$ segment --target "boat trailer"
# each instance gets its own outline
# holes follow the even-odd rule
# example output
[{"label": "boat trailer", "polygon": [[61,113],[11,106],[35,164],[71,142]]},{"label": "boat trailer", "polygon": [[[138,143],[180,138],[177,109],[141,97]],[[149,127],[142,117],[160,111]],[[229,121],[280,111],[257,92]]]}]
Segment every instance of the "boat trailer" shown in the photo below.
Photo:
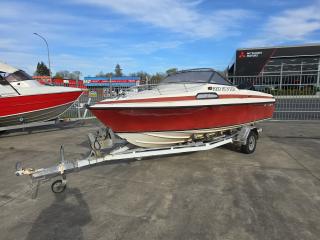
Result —
[{"label": "boat trailer", "polygon": [[58,120],[44,121],[35,122],[29,123],[23,123],[23,118],[21,121],[21,124],[17,125],[2,127],[0,127],[0,132],[5,131],[21,129],[26,130],[24,129],[30,128],[42,126],[45,126],[57,124],[59,122]]},{"label": "boat trailer", "polygon": [[111,129],[100,129],[95,135],[91,133],[88,134],[91,150],[91,151],[88,157],[83,159],[71,161],[66,160],[64,156],[64,149],[61,145],[60,152],[60,159],[58,164],[47,168],[41,168],[37,169],[31,168],[23,168],[19,161],[16,165],[16,169],[15,174],[18,176],[27,175],[31,177],[32,198],[36,198],[40,183],[59,177],[59,179],[54,181],[51,186],[51,190],[55,193],[62,193],[66,188],[67,182],[66,175],[73,172],[78,171],[104,163],[112,161],[133,159],[138,160],[148,157],[170,155],[182,153],[186,153],[209,150],[231,143],[241,147],[242,152],[247,153],[251,153],[255,151],[258,137],[262,129],[253,126],[244,126],[235,130],[231,130],[217,137],[200,141],[196,141],[196,140],[179,145],[157,148],[138,148],[129,144],[124,140],[117,138]]}]

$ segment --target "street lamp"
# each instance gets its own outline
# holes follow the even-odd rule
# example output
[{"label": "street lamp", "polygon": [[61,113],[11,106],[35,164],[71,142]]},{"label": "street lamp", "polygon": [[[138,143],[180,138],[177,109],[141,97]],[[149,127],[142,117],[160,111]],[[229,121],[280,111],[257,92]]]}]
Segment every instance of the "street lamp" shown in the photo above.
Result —
[{"label": "street lamp", "polygon": [[35,35],[36,35],[42,39],[43,39],[46,45],[47,49],[48,61],[49,67],[50,79],[52,78],[51,71],[50,56],[49,51],[49,47],[47,42],[45,38],[44,37],[37,33],[32,33]]}]

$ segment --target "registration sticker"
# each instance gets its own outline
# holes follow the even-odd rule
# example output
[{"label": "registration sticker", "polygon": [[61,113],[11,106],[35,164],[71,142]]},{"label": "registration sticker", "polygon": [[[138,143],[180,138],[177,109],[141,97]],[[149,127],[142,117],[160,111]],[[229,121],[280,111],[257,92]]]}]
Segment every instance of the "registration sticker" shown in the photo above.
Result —
[{"label": "registration sticker", "polygon": [[216,91],[220,91],[229,92],[236,91],[236,88],[234,87],[213,87],[213,89],[211,90]]}]

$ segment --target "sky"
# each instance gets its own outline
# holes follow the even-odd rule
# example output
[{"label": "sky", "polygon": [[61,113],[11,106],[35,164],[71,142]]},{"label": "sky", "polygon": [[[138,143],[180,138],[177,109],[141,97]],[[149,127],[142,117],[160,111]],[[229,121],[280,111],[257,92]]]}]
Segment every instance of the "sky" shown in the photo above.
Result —
[{"label": "sky", "polygon": [[1,4],[0,25],[0,60],[24,70],[32,75],[35,70],[37,62],[42,61],[47,64],[48,60],[46,46],[43,40],[32,33],[38,33],[47,39],[49,46],[52,72],[64,70],[82,72],[82,76],[93,76],[101,71],[106,72],[113,71],[116,64],[120,64],[125,74],[131,73],[143,70],[151,73],[162,72],[174,67],[180,69],[207,67],[223,70],[232,62],[236,49],[240,48],[317,43],[320,43],[320,0],[270,0],[266,1],[256,0],[231,1],[197,0],[66,0],[62,1],[32,0],[27,1],[7,0],[0,0]]}]

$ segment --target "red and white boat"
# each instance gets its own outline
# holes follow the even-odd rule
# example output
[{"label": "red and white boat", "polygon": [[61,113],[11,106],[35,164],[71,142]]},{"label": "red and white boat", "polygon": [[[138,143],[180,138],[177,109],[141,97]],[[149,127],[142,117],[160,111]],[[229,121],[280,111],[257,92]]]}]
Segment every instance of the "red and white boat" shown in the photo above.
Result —
[{"label": "red and white boat", "polygon": [[226,80],[217,72],[211,69],[192,69],[178,72],[165,78],[160,84],[151,89],[141,90],[136,88],[122,96],[112,99],[107,99],[97,103],[88,107],[93,114],[103,123],[110,128],[120,137],[127,140],[131,144],[142,147],[160,147],[169,146],[190,141],[194,139],[205,138],[211,135],[220,134],[225,131],[271,118],[273,114],[275,106],[275,100],[272,95],[256,91],[244,90],[239,89]]},{"label": "red and white boat", "polygon": [[41,85],[38,81],[34,80],[27,74],[23,71],[3,63],[0,63],[0,127],[4,127],[35,122],[45,121],[55,119],[69,108],[78,98],[82,94],[82,90],[77,88]]}]

